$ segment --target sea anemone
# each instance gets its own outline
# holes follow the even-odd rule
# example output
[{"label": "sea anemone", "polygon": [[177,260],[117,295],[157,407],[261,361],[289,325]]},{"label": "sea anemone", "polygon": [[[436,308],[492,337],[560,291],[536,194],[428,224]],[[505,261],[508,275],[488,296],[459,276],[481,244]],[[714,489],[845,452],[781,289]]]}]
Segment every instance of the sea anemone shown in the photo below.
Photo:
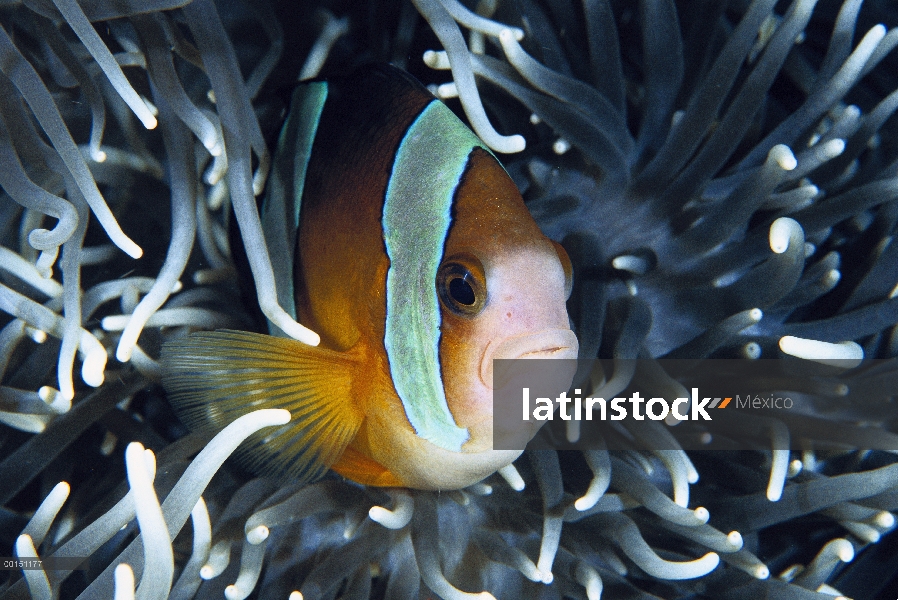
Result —
[{"label": "sea anemone", "polygon": [[[0,5],[0,309],[5,317],[0,335],[0,542],[10,555],[58,560],[46,570],[7,571],[0,599],[23,598],[396,598],[737,598],[881,597],[897,580],[893,510],[898,510],[897,413],[891,399],[898,352],[898,251],[892,240],[898,219],[897,66],[898,12],[890,3],[736,0],[729,2],[510,0],[265,4],[192,0],[27,0]],[[656,359],[777,358],[817,361],[879,359],[874,368],[800,392],[809,411],[773,419],[742,411],[730,426],[761,431],[772,441],[752,448],[683,451],[665,424],[629,426],[627,450],[530,451],[513,466],[468,489],[439,493],[363,487],[333,475],[308,486],[255,478],[227,459],[245,436],[290,418],[284,411],[259,411],[240,418],[212,439],[185,431],[166,404],[157,360],[161,344],[195,329],[260,328],[259,314],[305,343],[318,338],[281,309],[256,207],[269,167],[269,142],[283,116],[282,89],[301,79],[341,72],[370,60],[391,60],[430,84],[503,160],[544,232],[568,248],[576,280],[569,307],[583,357],[609,360],[609,377],[590,384],[612,396],[636,379],[647,389],[679,393],[683,384]],[[245,256],[259,297],[242,297],[236,257]]]}]

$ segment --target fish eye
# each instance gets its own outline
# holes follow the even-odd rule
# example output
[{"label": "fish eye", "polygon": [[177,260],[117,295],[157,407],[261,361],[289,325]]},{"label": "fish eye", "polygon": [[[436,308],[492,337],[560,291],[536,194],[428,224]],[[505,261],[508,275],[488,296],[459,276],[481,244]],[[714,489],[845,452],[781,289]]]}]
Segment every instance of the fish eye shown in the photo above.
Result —
[{"label": "fish eye", "polygon": [[443,305],[452,312],[460,316],[471,317],[475,316],[481,312],[486,303],[487,295],[486,281],[482,265],[475,256],[468,254],[454,255],[442,263],[437,273],[436,283],[438,294]]},{"label": "fish eye", "polygon": [[572,290],[573,280],[573,270],[571,261],[566,251],[560,243],[550,240],[557,254],[562,266],[565,278],[564,289],[565,299],[569,298]]}]

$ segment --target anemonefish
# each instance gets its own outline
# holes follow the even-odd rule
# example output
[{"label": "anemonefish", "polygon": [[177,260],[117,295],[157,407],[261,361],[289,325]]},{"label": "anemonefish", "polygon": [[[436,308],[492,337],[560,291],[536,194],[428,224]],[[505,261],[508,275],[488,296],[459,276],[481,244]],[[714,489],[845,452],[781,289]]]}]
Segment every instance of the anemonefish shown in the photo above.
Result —
[{"label": "anemonefish", "polygon": [[261,473],[311,481],[330,469],[361,484],[429,489],[457,489],[477,482],[514,461],[521,452],[492,449],[492,360],[500,358],[577,358],[578,340],[570,328],[565,302],[571,288],[571,265],[563,247],[542,235],[510,177],[484,144],[445,106],[409,75],[391,66],[368,67],[343,80],[302,84],[294,91],[289,116],[280,135],[262,213],[263,228],[276,274],[280,304],[321,337],[320,348],[286,338],[271,325],[272,335],[232,331],[198,332],[163,347],[163,382],[180,417],[193,429],[217,429],[255,408],[287,408],[293,416],[289,424],[261,432],[244,444],[240,454],[249,467]]}]

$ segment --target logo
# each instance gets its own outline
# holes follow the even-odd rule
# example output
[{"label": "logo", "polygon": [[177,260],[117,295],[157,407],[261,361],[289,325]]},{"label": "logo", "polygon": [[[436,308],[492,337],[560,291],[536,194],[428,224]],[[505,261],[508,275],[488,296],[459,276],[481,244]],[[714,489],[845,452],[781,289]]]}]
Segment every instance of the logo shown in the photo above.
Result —
[{"label": "logo", "polygon": [[[641,422],[647,418],[657,421],[665,420],[670,414],[679,421],[694,420],[713,420],[705,408],[725,408],[733,398],[715,398],[705,397],[699,400],[698,388],[692,388],[691,404],[690,398],[680,397],[669,403],[666,399],[659,397],[645,399],[636,391],[629,398],[615,397],[609,401],[600,397],[580,398],[581,390],[575,388],[573,398],[567,396],[567,392],[561,392],[554,401],[547,397],[537,397],[531,404],[529,387],[523,387],[522,392],[522,413],[524,422],[532,419],[540,421],[553,420],[557,403],[559,418],[566,421],[580,421],[605,420],[620,421],[630,417]],[[569,411],[573,401],[573,414]],[[627,402],[630,406],[628,411]]]}]

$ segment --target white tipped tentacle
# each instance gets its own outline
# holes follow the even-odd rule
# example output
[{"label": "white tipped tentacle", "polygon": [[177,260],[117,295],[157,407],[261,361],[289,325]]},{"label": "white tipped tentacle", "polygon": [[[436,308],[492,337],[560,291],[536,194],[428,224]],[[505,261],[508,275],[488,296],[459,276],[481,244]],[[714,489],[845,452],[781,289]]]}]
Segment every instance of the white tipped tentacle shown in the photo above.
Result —
[{"label": "white tipped tentacle", "polygon": [[855,556],[855,549],[851,542],[843,538],[838,538],[830,541],[822,548],[808,566],[795,577],[792,583],[806,588],[815,589],[823,584],[840,562],[845,563],[851,562]]},{"label": "white tipped tentacle", "polygon": [[429,50],[424,52],[423,57],[423,62],[432,69],[437,70],[450,70],[450,64],[448,56],[445,51],[437,51]]},{"label": "white tipped tentacle", "polygon": [[153,478],[155,471],[155,460],[151,452],[145,450],[139,442],[132,442],[126,449],[125,459],[129,484],[134,495],[135,512],[140,529],[144,548],[144,564],[143,575],[138,586],[138,595],[142,598],[162,599],[168,596],[172,583],[174,568],[174,558],[167,525],[153,486]]},{"label": "white tipped tentacle", "polygon": [[198,573],[203,580],[210,580],[219,576],[227,567],[230,561],[231,547],[231,540],[222,540],[211,547],[207,560]]},{"label": "white tipped tentacle", "polygon": [[603,588],[603,583],[597,571],[583,561],[578,561],[574,574],[577,582],[585,588],[586,595],[588,600],[600,600]]},{"label": "white tipped tentacle", "polygon": [[525,482],[513,464],[500,468],[497,472],[506,482],[512,489],[519,492],[525,490]]},{"label": "white tipped tentacle", "polygon": [[856,343],[852,341],[833,343],[807,339],[793,336],[783,336],[779,341],[779,347],[785,353],[799,358],[846,368],[851,368],[860,364],[864,357],[863,349]]},{"label": "white tipped tentacle", "polygon": [[594,450],[589,450],[584,452],[584,457],[593,474],[592,479],[586,493],[575,501],[574,506],[579,511],[584,511],[592,508],[605,492],[609,486],[611,477],[610,475],[611,467],[609,457],[607,451],[603,449],[598,449]]},{"label": "white tipped tentacle", "polygon": [[128,81],[117,62],[75,0],[52,0],[60,12],[104,72],[114,88],[147,129],[154,129],[157,125],[157,121],[146,101],[140,97]]},{"label": "white tipped tentacle", "polygon": [[609,527],[609,533],[613,535],[615,540],[626,555],[648,574],[661,579],[681,580],[697,578],[706,575],[716,568],[720,561],[719,555],[714,552],[710,552],[694,560],[681,562],[667,561],[656,554],[641,536],[634,522],[624,515],[611,513],[603,516]]},{"label": "white tipped tentacle", "polygon": [[26,260],[19,255],[4,247],[0,247],[0,269],[13,275],[17,278],[33,287],[48,297],[53,298],[61,296],[63,292],[63,286],[54,280],[46,277],[41,273],[37,265],[35,265]]},{"label": "white tipped tentacle", "polygon": [[554,581],[554,576],[552,572],[552,566],[559,547],[563,523],[563,517],[559,516],[544,514],[543,529],[539,556],[536,565],[544,584],[550,584]]},{"label": "white tipped tentacle", "polygon": [[484,17],[470,11],[456,0],[440,0],[441,4],[457,22],[467,28],[489,36],[498,37],[506,31],[518,41],[524,39],[524,31],[516,27],[510,27]]},{"label": "white tipped tentacle", "polygon": [[777,254],[782,254],[786,252],[791,245],[799,242],[804,243],[804,234],[801,225],[793,219],[785,217],[781,217],[773,222],[770,227],[769,234],[769,242],[771,250]]},{"label": "white tipped tentacle", "polygon": [[135,600],[135,582],[133,570],[129,564],[121,563],[115,568],[114,575],[114,600]]},{"label": "white tipped tentacle", "polygon": [[243,600],[249,596],[255,587],[261,572],[266,547],[266,543],[252,544],[247,540],[242,546],[240,570],[236,582],[227,586],[224,593],[226,600]]},{"label": "white tipped tentacle", "polygon": [[[51,600],[53,597],[53,592],[46,573],[43,569],[35,569],[27,568],[22,570],[27,584],[33,600]],[[31,537],[26,534],[22,534],[16,539],[15,548],[15,553],[17,558],[25,560],[38,558],[37,551]]]},{"label": "white tipped tentacle", "polygon": [[446,51],[462,105],[474,131],[490,148],[501,153],[515,153],[524,150],[526,144],[524,138],[519,135],[506,136],[499,134],[488,120],[479,95],[474,78],[469,52],[456,22],[439,0],[413,0],[414,4],[431,26]]},{"label": "white tipped tentacle", "polygon": [[399,490],[392,490],[387,493],[393,498],[394,506],[392,510],[379,506],[375,506],[370,509],[368,514],[371,519],[389,529],[401,529],[407,525],[412,519],[414,507],[414,503],[411,496],[406,492]]},{"label": "white tipped tentacle", "polygon": [[36,546],[40,546],[43,542],[45,537],[63,504],[67,499],[70,492],[70,485],[66,482],[60,482],[53,488],[40,505],[35,513],[22,532],[30,537]]},{"label": "white tipped tentacle", "polygon": [[336,18],[330,13],[326,12],[327,21],[309,53],[298,76],[298,81],[303,81],[317,77],[327,58],[333,46],[339,38],[349,32],[349,22],[347,18]]}]

